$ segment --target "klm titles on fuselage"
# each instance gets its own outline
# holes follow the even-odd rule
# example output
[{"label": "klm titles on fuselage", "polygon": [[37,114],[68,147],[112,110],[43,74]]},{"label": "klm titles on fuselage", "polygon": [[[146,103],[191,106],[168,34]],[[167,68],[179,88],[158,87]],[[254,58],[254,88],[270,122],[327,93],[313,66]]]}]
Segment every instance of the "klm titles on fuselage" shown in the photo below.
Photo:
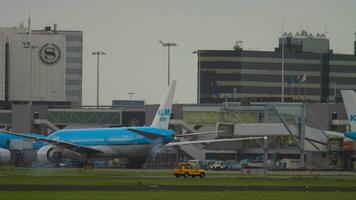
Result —
[{"label": "klm titles on fuselage", "polygon": [[159,118],[160,116],[160,121],[165,121],[169,118],[171,113],[171,109],[167,108],[163,108],[165,109],[160,109],[158,112]]}]

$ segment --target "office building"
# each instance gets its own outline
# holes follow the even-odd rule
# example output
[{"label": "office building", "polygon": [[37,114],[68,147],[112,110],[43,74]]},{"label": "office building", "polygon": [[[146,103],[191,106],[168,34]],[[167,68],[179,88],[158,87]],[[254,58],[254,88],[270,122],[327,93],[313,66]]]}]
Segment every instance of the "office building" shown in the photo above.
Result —
[{"label": "office building", "polygon": [[278,47],[273,51],[259,51],[245,50],[238,45],[234,46],[234,50],[198,50],[198,74],[197,103],[219,103],[227,101],[257,101],[270,102],[282,100],[282,64],[284,69],[284,101],[289,102],[295,101],[314,102],[320,102],[341,101],[340,89],[356,89],[356,58],[355,54],[335,54],[329,47],[329,41],[324,34],[316,34],[315,36],[305,31],[296,34],[286,33],[280,38]]},{"label": "office building", "polygon": [[7,106],[13,103],[25,103],[30,102],[34,104],[64,105],[81,105],[82,97],[82,31],[62,31],[58,30],[55,24],[53,28],[47,25],[43,30],[31,30],[30,26],[26,27],[22,26],[8,28],[6,27],[0,28],[0,105]]}]

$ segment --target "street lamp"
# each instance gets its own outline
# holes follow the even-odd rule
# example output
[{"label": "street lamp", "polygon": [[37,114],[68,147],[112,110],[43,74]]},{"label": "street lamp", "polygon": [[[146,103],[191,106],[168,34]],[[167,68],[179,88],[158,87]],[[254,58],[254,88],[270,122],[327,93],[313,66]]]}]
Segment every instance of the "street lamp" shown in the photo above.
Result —
[{"label": "street lamp", "polygon": [[282,56],[281,61],[281,85],[282,83],[281,90],[281,102],[284,102],[285,91],[284,80],[284,47],[285,49],[284,44],[284,39],[285,33],[282,33],[282,50],[281,55],[282,53],[281,58]]},{"label": "street lamp", "polygon": [[32,61],[33,49],[35,49],[39,47],[28,41],[24,41],[22,42],[23,44],[23,48],[31,50],[30,51],[30,71],[29,76],[30,74],[29,92],[29,104],[32,105]]},{"label": "street lamp", "polygon": [[162,45],[164,47],[168,47],[168,87],[170,83],[170,47],[173,46],[177,46],[177,44],[175,43],[166,42],[162,42],[160,39],[159,41]]},{"label": "street lamp", "polygon": [[96,55],[97,57],[97,109],[99,106],[99,65],[100,55],[106,55],[106,53],[101,51],[96,51],[91,53],[93,54],[91,55]]}]

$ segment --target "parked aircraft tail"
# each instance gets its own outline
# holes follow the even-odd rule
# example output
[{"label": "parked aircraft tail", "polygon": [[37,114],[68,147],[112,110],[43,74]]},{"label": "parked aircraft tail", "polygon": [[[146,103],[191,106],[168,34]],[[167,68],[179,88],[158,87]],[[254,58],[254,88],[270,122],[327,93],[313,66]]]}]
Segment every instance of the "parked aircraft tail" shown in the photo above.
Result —
[{"label": "parked aircraft tail", "polygon": [[174,79],[169,86],[168,90],[164,97],[162,101],[151,125],[151,127],[163,129],[167,130],[168,128],[170,117],[171,115],[172,105],[174,97],[176,82]]},{"label": "parked aircraft tail", "polygon": [[356,131],[356,93],[352,90],[341,90],[341,92],[345,107],[348,119],[350,125],[351,131]]}]

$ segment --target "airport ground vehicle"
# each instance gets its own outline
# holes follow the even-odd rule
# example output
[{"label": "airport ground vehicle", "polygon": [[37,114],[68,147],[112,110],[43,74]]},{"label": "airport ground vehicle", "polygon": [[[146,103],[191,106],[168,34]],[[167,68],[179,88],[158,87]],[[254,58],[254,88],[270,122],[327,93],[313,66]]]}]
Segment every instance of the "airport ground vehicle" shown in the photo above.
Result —
[{"label": "airport ground vehicle", "polygon": [[226,169],[226,165],[225,165],[224,161],[215,161],[213,165],[211,165],[211,169],[217,170],[221,170]]},{"label": "airport ground vehicle", "polygon": [[193,167],[197,167],[202,169],[207,170],[209,169],[209,163],[206,161],[193,160],[189,160],[188,163],[192,165]]},{"label": "airport ground vehicle", "polygon": [[188,163],[181,163],[177,165],[177,166],[174,170],[174,177],[175,175],[178,179],[180,176],[184,176],[182,177],[187,178],[189,176],[193,177],[200,176],[198,177],[202,178],[206,175],[206,171],[203,169],[198,168],[200,167],[196,167]]}]

